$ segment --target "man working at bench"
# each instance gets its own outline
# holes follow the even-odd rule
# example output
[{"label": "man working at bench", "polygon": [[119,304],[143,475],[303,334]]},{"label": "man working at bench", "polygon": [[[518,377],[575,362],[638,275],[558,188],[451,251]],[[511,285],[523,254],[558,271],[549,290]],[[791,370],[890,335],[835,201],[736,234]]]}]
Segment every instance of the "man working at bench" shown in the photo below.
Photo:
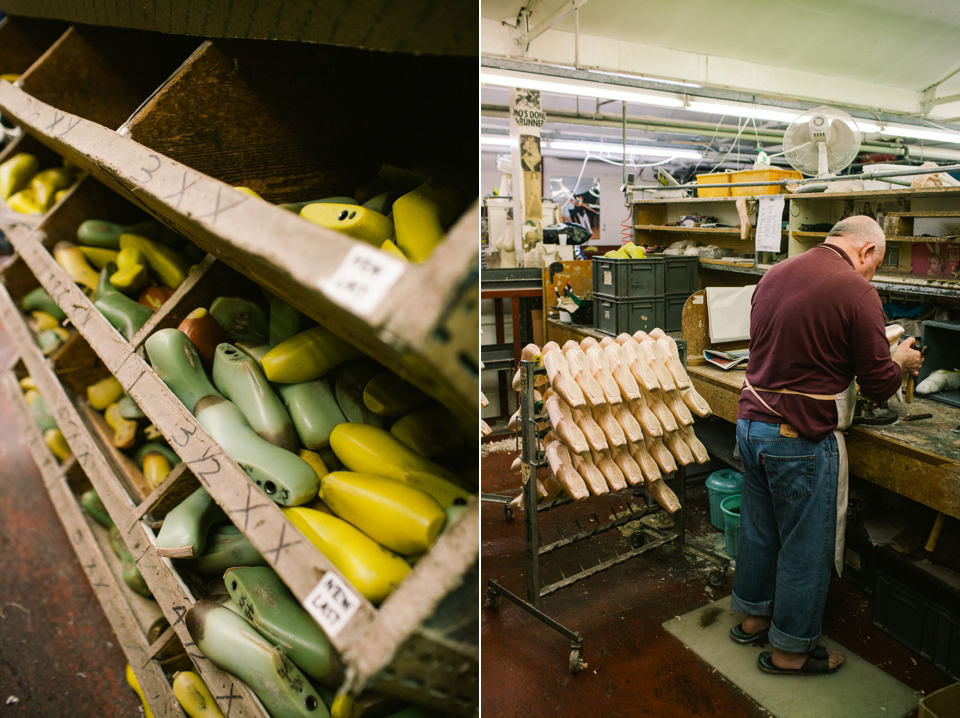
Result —
[{"label": "man working at bench", "polygon": [[772,267],[759,282],[752,299],[750,357],[738,409],[737,438],[744,469],[738,551],[731,609],[748,617],[730,633],[738,643],[754,643],[768,637],[775,650],[759,654],[759,669],[772,674],[815,674],[835,671],[843,661],[843,653],[818,646],[832,563],[841,572],[847,493],[847,461],[842,433],[852,422],[858,384],[862,395],[883,402],[900,388],[905,372],[916,375],[923,361],[912,340],[902,342],[891,355],[879,296],[870,282],[885,253],[885,236],[876,221],[863,215],[840,220],[830,231],[824,243]]}]

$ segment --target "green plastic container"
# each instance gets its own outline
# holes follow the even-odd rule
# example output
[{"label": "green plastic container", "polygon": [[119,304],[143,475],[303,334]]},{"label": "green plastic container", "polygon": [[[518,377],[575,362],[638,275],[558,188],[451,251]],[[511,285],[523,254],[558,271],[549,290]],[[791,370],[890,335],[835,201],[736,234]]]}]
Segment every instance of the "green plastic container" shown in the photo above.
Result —
[{"label": "green plastic container", "polygon": [[724,524],[723,515],[720,508],[721,501],[728,496],[741,493],[743,478],[743,474],[732,469],[721,469],[710,474],[705,483],[708,489],[711,522],[716,529],[724,530]]},{"label": "green plastic container", "polygon": [[726,551],[732,557],[736,557],[739,536],[740,518],[741,494],[736,494],[728,496],[722,500],[720,504],[724,522],[725,540]]}]

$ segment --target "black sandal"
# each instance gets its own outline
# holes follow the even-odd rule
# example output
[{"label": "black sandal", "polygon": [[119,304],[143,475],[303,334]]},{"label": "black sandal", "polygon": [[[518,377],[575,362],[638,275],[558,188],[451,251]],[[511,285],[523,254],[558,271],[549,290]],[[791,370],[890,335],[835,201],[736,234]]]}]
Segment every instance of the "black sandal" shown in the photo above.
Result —
[{"label": "black sandal", "polygon": [[823,675],[835,672],[842,663],[832,668],[829,665],[829,656],[825,647],[819,646],[809,653],[803,665],[798,669],[786,669],[778,667],[772,662],[772,652],[760,652],[758,659],[758,666],[762,672],[778,675]]},{"label": "black sandal", "polygon": [[732,640],[740,644],[753,644],[763,647],[767,642],[769,628],[765,629],[753,634],[746,633],[743,629],[743,624],[741,623],[730,629],[730,635]]}]

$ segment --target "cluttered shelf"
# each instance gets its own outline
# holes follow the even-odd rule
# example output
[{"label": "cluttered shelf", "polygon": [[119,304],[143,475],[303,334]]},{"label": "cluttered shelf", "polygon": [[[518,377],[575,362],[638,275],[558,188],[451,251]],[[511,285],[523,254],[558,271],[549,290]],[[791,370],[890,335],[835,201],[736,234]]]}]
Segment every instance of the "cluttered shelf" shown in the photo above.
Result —
[{"label": "cluttered shelf", "polygon": [[[905,292],[918,295],[933,297],[956,297],[960,287],[960,279],[945,278],[920,277],[909,275],[885,274],[876,274],[871,283],[880,291]],[[755,265],[751,262],[739,262],[726,259],[706,259],[700,258],[699,265],[701,270],[711,270],[761,276],[773,265]]]},{"label": "cluttered shelf", "polygon": [[[790,200],[807,201],[816,201],[838,199],[858,199],[883,200],[888,199],[895,200],[900,197],[917,198],[954,197],[960,194],[957,187],[939,187],[917,188],[903,187],[901,188],[851,192],[805,193],[787,193],[786,197]],[[717,197],[689,197],[675,196],[670,197],[631,199],[632,204],[643,205],[732,202],[735,198],[729,196]],[[643,188],[633,188],[634,195]]]},{"label": "cluttered shelf", "polygon": [[740,227],[700,227],[674,226],[660,225],[638,224],[635,229],[651,231],[657,231],[678,232],[685,233],[689,232],[713,234],[733,234],[740,235]]},{"label": "cluttered shelf", "polygon": [[759,275],[764,272],[753,265],[753,261],[737,261],[730,259],[707,259],[701,258],[699,261],[699,267],[708,269]]}]

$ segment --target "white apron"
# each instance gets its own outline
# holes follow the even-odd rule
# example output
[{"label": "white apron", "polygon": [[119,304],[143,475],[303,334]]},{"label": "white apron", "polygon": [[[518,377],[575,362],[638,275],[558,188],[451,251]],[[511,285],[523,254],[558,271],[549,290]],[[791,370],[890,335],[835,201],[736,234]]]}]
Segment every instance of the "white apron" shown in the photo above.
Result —
[{"label": "white apron", "polygon": [[845,440],[842,431],[850,427],[854,416],[856,403],[856,382],[855,378],[846,389],[838,394],[832,395],[803,393],[785,389],[772,389],[754,388],[745,378],[744,387],[750,390],[767,409],[778,416],[783,416],[771,407],[759,396],[758,391],[774,393],[799,395],[818,400],[835,401],[839,425],[834,432],[838,449],[838,461],[836,517],[835,566],[838,575],[842,574],[844,559],[846,515],[848,500],[849,466]]}]

